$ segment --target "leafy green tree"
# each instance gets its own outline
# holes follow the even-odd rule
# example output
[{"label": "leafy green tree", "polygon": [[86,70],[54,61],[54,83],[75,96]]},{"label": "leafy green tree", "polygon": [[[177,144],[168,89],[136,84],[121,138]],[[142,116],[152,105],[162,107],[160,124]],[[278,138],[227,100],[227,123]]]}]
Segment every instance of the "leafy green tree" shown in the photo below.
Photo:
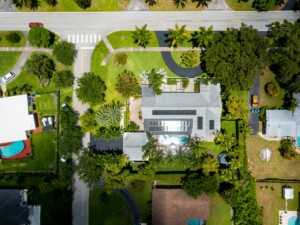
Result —
[{"label": "leafy green tree", "polygon": [[108,104],[101,107],[100,108],[96,113],[96,121],[100,126],[105,127],[112,125],[113,125],[117,126],[120,122],[121,118],[121,107],[125,106],[124,105],[118,101],[118,102],[115,103],[113,100],[112,104]]},{"label": "leafy green tree", "polygon": [[268,42],[265,38],[259,36],[258,31],[251,26],[247,27],[243,22],[241,28],[237,31],[232,31],[233,34],[237,33],[237,37],[236,40],[227,35],[222,35],[218,33],[215,33],[213,42],[214,44],[208,47],[204,54],[204,60],[207,72],[211,76],[213,75],[222,85],[227,90],[250,90],[250,86],[252,86],[254,81],[252,80],[259,74],[263,74],[262,70],[268,65],[269,60],[267,56]]},{"label": "leafy green tree", "polygon": [[51,32],[48,30],[42,27],[37,26],[33,26],[29,31],[27,38],[29,42],[32,46],[39,47],[44,47],[46,48],[50,46],[51,40]]},{"label": "leafy green tree", "polygon": [[282,141],[281,139],[280,146],[279,150],[281,154],[283,157],[284,158],[288,160],[293,160],[297,158],[298,154],[293,148],[292,143],[289,139],[283,139]]},{"label": "leafy green tree", "polygon": [[216,178],[214,175],[206,176],[201,175],[197,174],[192,174],[194,175],[190,175],[183,179],[182,184],[182,189],[187,191],[188,196],[195,198],[193,199],[197,199],[197,197],[202,195],[202,193],[204,193],[208,195],[213,194],[218,191],[219,186]]},{"label": "leafy green tree", "polygon": [[249,126],[248,122],[243,122],[245,123],[241,124],[240,128],[240,132],[244,135],[246,136],[251,134],[252,133],[252,129],[250,125]]},{"label": "leafy green tree", "polygon": [[72,179],[74,171],[73,172],[72,162],[69,158],[66,162],[61,162],[60,165],[60,169],[59,180],[62,181],[66,181]]},{"label": "leafy green tree", "polygon": [[151,155],[154,156],[157,154],[156,150],[159,144],[158,145],[157,139],[154,138],[147,134],[148,142],[144,147],[143,145],[142,151],[145,152],[144,155],[143,160],[144,160],[151,156]]},{"label": "leafy green tree", "polygon": [[56,59],[61,63],[65,65],[72,65],[75,55],[75,45],[66,41],[60,41],[54,46],[53,50],[53,54]]},{"label": "leafy green tree", "polygon": [[230,38],[229,39],[229,41],[235,41],[233,42],[237,41],[238,35],[239,35],[239,31],[238,29],[234,29],[232,30],[229,28],[228,28],[223,32],[223,36],[226,37]]},{"label": "leafy green tree", "polygon": [[8,42],[12,43],[16,43],[20,42],[21,38],[19,34],[15,32],[9,32],[5,37]]},{"label": "leafy green tree", "polygon": [[200,63],[200,57],[199,52],[198,52],[194,50],[190,50],[190,51],[183,53],[182,57],[181,55],[182,62],[186,67],[190,68],[197,67]]},{"label": "leafy green tree", "polygon": [[91,105],[95,105],[103,103],[105,100],[105,96],[104,92],[106,91],[106,87],[104,82],[97,76],[93,74],[95,73],[84,73],[81,78],[77,78],[78,87],[80,87],[76,89],[76,94],[78,99],[80,99],[83,103],[87,103]]},{"label": "leafy green tree", "polygon": [[129,97],[133,97],[134,99],[138,99],[141,94],[141,88],[139,85],[135,76],[132,72],[125,70],[119,75],[118,79],[117,77],[116,91],[124,97],[129,98]]},{"label": "leafy green tree", "polygon": [[81,8],[85,9],[90,7],[91,5],[91,0],[74,0],[75,3],[77,3],[77,5]]},{"label": "leafy green tree", "polygon": [[196,158],[195,156],[191,156],[190,159],[191,170],[197,170],[201,168],[203,163],[203,159],[201,158]]},{"label": "leafy green tree", "polygon": [[225,133],[219,132],[218,134],[214,134],[216,138],[215,137],[215,142],[217,143],[221,143],[219,144],[227,151],[231,148],[236,144],[236,138],[232,135],[234,134]]},{"label": "leafy green tree", "polygon": [[131,132],[138,131],[140,129],[138,125],[135,123],[131,122],[127,127],[126,129],[125,127],[125,132]]},{"label": "leafy green tree", "polygon": [[95,114],[89,111],[85,111],[81,117],[79,117],[79,119],[81,126],[81,131],[85,133],[90,132],[94,129],[95,125],[96,125]]},{"label": "leafy green tree", "polygon": [[125,169],[120,172],[121,173],[116,174],[109,171],[106,174],[104,178],[105,180],[105,188],[107,193],[110,194],[112,193],[112,189],[117,189],[117,188],[121,189],[125,189],[126,187],[125,183],[130,180],[131,176],[130,175],[130,171],[127,169]]},{"label": "leafy green tree", "polygon": [[297,107],[299,107],[299,104],[297,99],[295,98],[291,98],[289,101],[284,103],[284,106],[289,110],[294,112]]},{"label": "leafy green tree", "polygon": [[189,36],[188,32],[185,27],[187,26],[185,25],[180,28],[179,27],[177,23],[175,25],[175,30],[171,29],[169,29],[167,30],[171,33],[170,34],[168,37],[169,40],[171,40],[171,46],[178,46],[178,45],[183,43],[184,40],[188,40],[190,38],[190,34]]},{"label": "leafy green tree", "polygon": [[152,163],[145,163],[145,164],[139,167],[138,167],[137,171],[138,169],[138,178],[141,179],[145,180],[149,180],[153,178],[154,178],[156,170],[155,164],[154,166]]},{"label": "leafy green tree", "polygon": [[139,192],[143,191],[144,187],[145,189],[146,181],[144,180],[134,180],[130,182],[131,185],[133,190],[135,191],[133,192]]},{"label": "leafy green tree", "polygon": [[185,77],[186,78],[183,78],[181,79],[182,85],[184,89],[188,87],[189,83],[189,79]]},{"label": "leafy green tree", "polygon": [[202,167],[202,171],[206,176],[210,174],[211,173],[218,173],[220,165],[219,164],[218,160],[212,157],[208,156],[209,157],[205,157],[205,159],[203,161]]},{"label": "leafy green tree", "polygon": [[275,97],[280,93],[280,88],[278,83],[273,81],[271,82],[269,82],[266,86],[267,92],[270,96]]},{"label": "leafy green tree", "polygon": [[55,83],[58,88],[65,88],[70,87],[72,86],[74,81],[74,77],[73,73],[69,70],[64,70],[62,71],[56,71],[53,75],[52,81]]},{"label": "leafy green tree", "polygon": [[186,151],[182,150],[181,151],[180,150],[176,156],[176,161],[177,165],[182,166],[184,168],[190,163],[190,159],[187,156]]},{"label": "leafy green tree", "polygon": [[105,166],[105,162],[104,155],[93,154],[93,151],[85,148],[81,155],[79,155],[78,160],[78,164],[76,168],[76,170],[79,176],[79,179],[83,181],[89,188],[93,185],[98,184],[102,175],[104,171]]},{"label": "leafy green tree", "polygon": [[229,114],[226,115],[229,119],[233,117],[235,119],[241,119],[246,120],[248,116],[249,112],[248,110],[244,108],[244,101],[237,98],[239,97],[235,95],[230,95],[229,94],[228,99],[226,102],[226,106],[229,113]]},{"label": "leafy green tree", "polygon": [[255,0],[254,5],[257,10],[263,11],[267,11],[274,7],[277,2],[276,0]]},{"label": "leafy green tree", "polygon": [[195,158],[199,158],[207,154],[207,149],[202,145],[206,142],[205,141],[189,139],[187,143],[187,147],[189,148],[189,155],[195,157]]},{"label": "leafy green tree", "polygon": [[165,78],[166,74],[166,72],[161,70],[160,68],[160,70],[156,72],[154,68],[148,75],[149,83],[150,81],[149,87],[153,87],[154,92],[158,95],[159,95],[163,92],[162,91],[160,88],[162,84],[164,84],[166,83],[162,80]]},{"label": "leafy green tree", "polygon": [[123,133],[120,127],[114,127],[111,126],[107,127],[101,127],[97,132],[95,136],[95,138],[100,140],[102,139],[107,141],[108,142],[110,140],[115,139],[115,140],[122,137]]},{"label": "leafy green tree", "polygon": [[51,192],[58,188],[59,183],[57,179],[55,179],[49,182],[43,182],[39,185],[41,193],[44,193],[42,194],[46,193]]},{"label": "leafy green tree", "polygon": [[200,46],[203,47],[205,46],[206,47],[212,44],[213,44],[213,37],[214,35],[213,26],[211,26],[207,29],[207,31],[205,27],[199,27],[200,31],[198,32],[196,36],[194,36],[194,39],[196,39]]},{"label": "leafy green tree", "polygon": [[188,2],[188,0],[173,0],[174,3],[177,7],[177,9],[180,5],[183,9],[185,7]]},{"label": "leafy green tree", "polygon": [[133,33],[132,39],[133,38],[135,42],[144,47],[150,43],[151,37],[152,35],[150,31],[145,28],[147,28],[147,24],[145,24],[141,29],[136,26],[136,30]]}]

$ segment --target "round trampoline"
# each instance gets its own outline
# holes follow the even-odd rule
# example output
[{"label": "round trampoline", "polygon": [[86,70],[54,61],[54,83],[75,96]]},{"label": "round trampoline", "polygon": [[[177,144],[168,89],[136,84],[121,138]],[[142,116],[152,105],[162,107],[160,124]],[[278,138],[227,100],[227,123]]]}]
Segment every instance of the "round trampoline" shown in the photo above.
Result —
[{"label": "round trampoline", "polygon": [[261,149],[260,156],[260,157],[262,160],[267,162],[270,161],[271,157],[272,159],[272,152],[267,148],[262,150]]},{"label": "round trampoline", "polygon": [[222,152],[224,153],[220,153],[218,157],[218,162],[219,160],[220,165],[227,166],[229,165],[229,161],[230,161],[228,157],[227,156],[227,152]]}]

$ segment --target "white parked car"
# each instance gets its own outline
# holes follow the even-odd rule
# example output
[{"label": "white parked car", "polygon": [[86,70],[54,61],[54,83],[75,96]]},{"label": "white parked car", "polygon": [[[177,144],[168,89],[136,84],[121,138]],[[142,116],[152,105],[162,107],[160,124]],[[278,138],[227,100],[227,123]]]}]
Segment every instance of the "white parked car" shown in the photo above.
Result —
[{"label": "white parked car", "polygon": [[13,72],[9,72],[8,74],[3,77],[2,81],[5,83],[9,82],[15,75]]}]

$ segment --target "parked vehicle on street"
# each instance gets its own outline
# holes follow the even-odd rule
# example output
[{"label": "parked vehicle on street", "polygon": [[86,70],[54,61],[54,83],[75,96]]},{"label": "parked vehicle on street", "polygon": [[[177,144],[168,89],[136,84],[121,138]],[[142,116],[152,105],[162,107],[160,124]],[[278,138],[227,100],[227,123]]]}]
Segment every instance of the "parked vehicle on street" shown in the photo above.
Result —
[{"label": "parked vehicle on street", "polygon": [[29,23],[29,26],[30,28],[36,26],[43,27],[43,24],[41,23]]},{"label": "parked vehicle on street", "polygon": [[9,72],[8,74],[4,76],[2,80],[4,83],[8,83],[14,76],[15,78],[15,74],[13,72]]},{"label": "parked vehicle on street", "polygon": [[257,95],[253,95],[252,98],[252,107],[258,107],[258,96]]}]

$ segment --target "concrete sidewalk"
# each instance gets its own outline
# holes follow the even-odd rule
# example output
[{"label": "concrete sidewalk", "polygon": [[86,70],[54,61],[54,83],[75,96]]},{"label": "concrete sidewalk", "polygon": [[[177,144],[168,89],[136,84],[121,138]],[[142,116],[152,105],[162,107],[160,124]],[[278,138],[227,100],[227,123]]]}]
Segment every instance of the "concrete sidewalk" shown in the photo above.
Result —
[{"label": "concrete sidewalk", "polygon": [[51,55],[52,55],[52,50],[44,48],[34,47],[0,47],[0,51],[17,51],[24,52],[22,51],[29,52],[37,52],[35,51],[47,53]]}]

